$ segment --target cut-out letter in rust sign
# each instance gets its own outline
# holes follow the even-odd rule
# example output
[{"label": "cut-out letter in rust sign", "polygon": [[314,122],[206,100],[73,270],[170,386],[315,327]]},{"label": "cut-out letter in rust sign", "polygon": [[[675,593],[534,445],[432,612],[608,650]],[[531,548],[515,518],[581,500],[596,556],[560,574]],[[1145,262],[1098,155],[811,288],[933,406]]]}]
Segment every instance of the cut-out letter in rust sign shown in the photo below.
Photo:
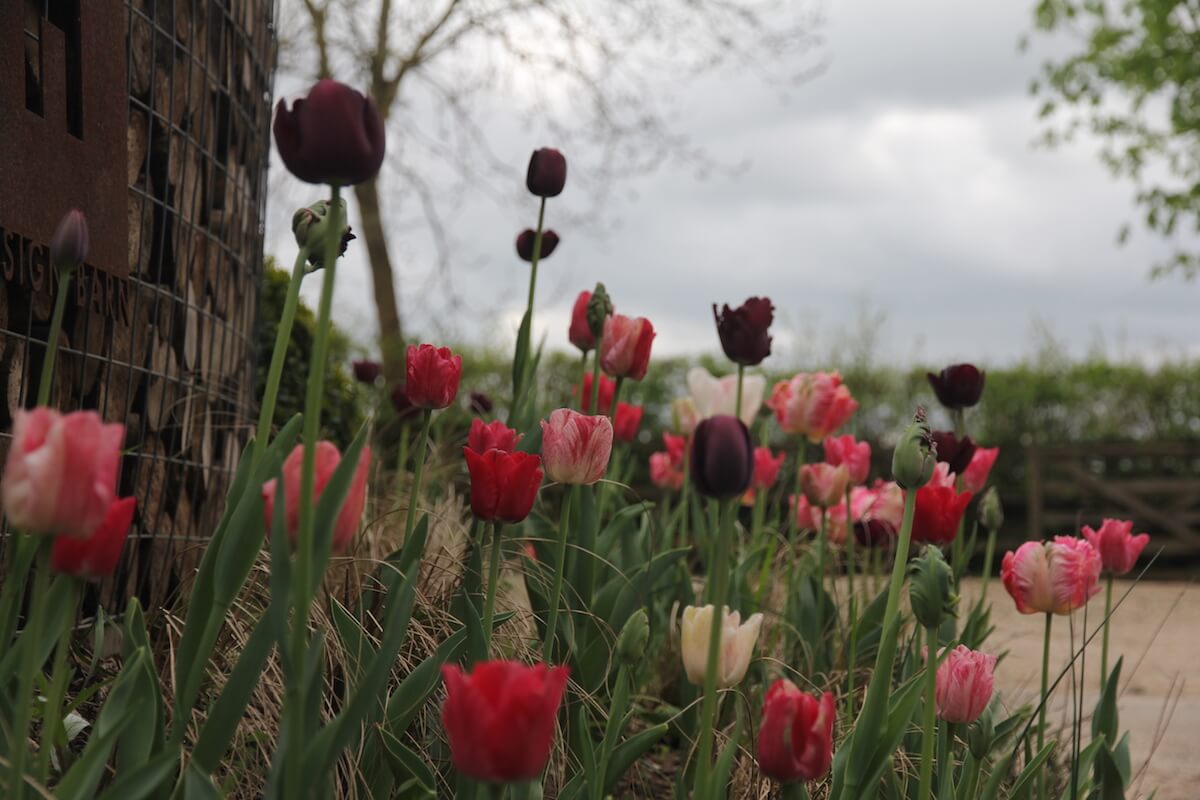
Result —
[{"label": "cut-out letter in rust sign", "polygon": [[88,217],[91,244],[88,265],[121,279],[128,275],[126,138],[129,105],[127,96],[126,15],[123,0],[3,0],[0,4],[0,228],[37,246],[47,246],[60,219],[71,208],[81,208]]}]

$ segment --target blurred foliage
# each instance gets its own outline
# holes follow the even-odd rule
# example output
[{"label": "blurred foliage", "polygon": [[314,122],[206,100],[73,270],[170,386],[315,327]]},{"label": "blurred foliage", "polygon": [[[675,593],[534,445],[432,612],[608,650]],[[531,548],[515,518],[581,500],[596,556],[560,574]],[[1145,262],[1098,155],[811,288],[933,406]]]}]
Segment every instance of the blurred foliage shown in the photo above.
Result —
[{"label": "blurred foliage", "polygon": [[[322,437],[329,439],[342,448],[349,444],[364,420],[364,397],[351,372],[350,363],[352,348],[349,338],[334,326],[330,340],[330,369],[326,372],[322,421]],[[277,429],[303,409],[316,321],[314,313],[301,300],[297,312],[284,367],[273,423]],[[264,279],[260,297],[260,320],[256,342],[258,355],[255,392],[260,399],[264,394],[271,355],[286,298],[290,274],[279,268],[274,258],[267,256],[264,265]],[[321,279],[318,273],[309,280]]]},{"label": "blurred foliage", "polygon": [[[1133,181],[1147,228],[1167,238],[1182,231],[1200,229],[1200,8],[1194,0],[1122,0],[1116,3],[1099,0],[1041,0],[1035,8],[1036,28],[1049,34],[1070,34],[1073,41],[1082,43],[1081,49],[1060,61],[1047,61],[1030,91],[1044,99],[1038,114],[1045,119],[1054,118],[1062,124],[1047,131],[1044,139],[1050,146],[1070,139],[1082,128],[1103,141],[1102,159],[1115,175]],[[1177,270],[1190,277],[1200,270],[1200,252],[1179,247],[1167,262],[1156,265],[1155,273]]]}]

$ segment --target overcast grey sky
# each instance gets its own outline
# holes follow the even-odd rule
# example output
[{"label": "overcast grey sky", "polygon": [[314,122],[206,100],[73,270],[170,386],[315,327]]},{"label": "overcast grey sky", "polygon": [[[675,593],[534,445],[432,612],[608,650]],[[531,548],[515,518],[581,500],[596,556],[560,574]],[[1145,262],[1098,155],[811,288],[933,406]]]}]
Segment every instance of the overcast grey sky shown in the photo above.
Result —
[{"label": "overcast grey sky", "polygon": [[[688,167],[668,166],[644,178],[619,183],[604,209],[605,225],[561,224],[564,213],[587,206],[570,174],[565,193],[548,206],[547,220],[564,241],[540,271],[535,322],[551,347],[567,348],[566,325],[573,295],[603,279],[621,312],[649,317],[659,333],[654,351],[675,354],[718,350],[709,305],[765,293],[777,304],[773,364],[816,366],[862,344],[857,320],[881,316],[872,349],[879,361],[935,364],[956,359],[1001,365],[1031,354],[1039,343],[1035,330],[1047,330],[1079,357],[1102,341],[1111,357],[1151,359],[1200,356],[1199,285],[1172,278],[1150,282],[1149,268],[1168,248],[1137,230],[1125,246],[1115,244],[1119,225],[1136,219],[1132,186],[1111,180],[1088,141],[1049,152],[1032,146],[1039,129],[1027,85],[1052,43],[1035,39],[1031,52],[1018,53],[1017,42],[1031,27],[1027,0],[908,0],[829,0],[825,30],[828,66],[822,76],[786,92],[747,73],[712,76],[671,94],[681,124],[716,160],[743,168],[699,177]],[[452,221],[451,277],[462,308],[451,316],[442,289],[429,290],[435,259],[431,240],[420,230],[399,231],[393,236],[405,329],[493,344],[510,342],[524,307],[527,269],[511,249],[516,232],[535,221],[536,201],[523,190],[523,169],[532,148],[555,145],[511,120],[497,119],[493,149],[514,164],[511,202],[469,196]],[[368,346],[375,327],[370,281],[361,248],[354,248],[340,270],[335,303],[337,319]],[[268,250],[291,262],[288,202],[273,202],[269,210]],[[272,197],[308,198],[312,191],[290,186],[275,161]],[[320,286],[311,278],[304,290],[313,301]],[[282,76],[278,88],[295,91],[296,80]]]}]

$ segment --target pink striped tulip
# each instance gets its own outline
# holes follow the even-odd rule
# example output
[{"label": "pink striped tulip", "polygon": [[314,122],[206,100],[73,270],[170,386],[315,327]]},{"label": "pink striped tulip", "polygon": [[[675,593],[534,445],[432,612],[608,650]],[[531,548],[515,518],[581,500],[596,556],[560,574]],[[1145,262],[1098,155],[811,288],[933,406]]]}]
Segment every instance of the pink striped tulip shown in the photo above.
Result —
[{"label": "pink striped tulip", "polygon": [[817,463],[801,466],[799,475],[801,488],[811,503],[822,508],[829,508],[843,501],[850,482],[850,471],[846,465],[836,466],[826,463]]},{"label": "pink striped tulip", "polygon": [[651,351],[651,347],[655,334],[653,327],[649,320],[641,317],[633,318],[618,314],[614,314],[605,320],[601,345],[601,366],[605,373],[614,378],[622,377],[637,380],[644,378],[647,371]]},{"label": "pink striped tulip", "polygon": [[542,459],[546,474],[551,480],[570,485],[588,485],[596,483],[603,477],[609,461],[613,440],[613,426],[608,417],[585,415],[570,409],[556,409],[546,421],[542,421]]},{"label": "pink striped tulip", "polygon": [[996,656],[969,649],[960,644],[944,658],[936,673],[935,698],[937,717],[950,723],[967,724],[975,722],[990,702],[994,688],[994,668],[997,660]]},{"label": "pink striped tulip", "polygon": [[1026,542],[1016,550],[1005,554],[1001,567],[1002,582],[1014,601],[1019,612],[1024,614],[1047,613],[1065,615],[1081,607],[1099,591],[1098,580],[1101,568],[1101,557],[1094,547],[1085,540],[1059,535],[1049,542]]},{"label": "pink striped tulip", "polygon": [[789,380],[777,383],[767,404],[775,413],[778,423],[785,432],[807,436],[815,444],[836,431],[850,418],[859,406],[843,383],[839,373],[814,372],[798,374]]},{"label": "pink striped tulip", "polygon": [[824,442],[825,461],[834,466],[844,465],[848,468],[851,484],[858,485],[865,483],[870,470],[871,448],[869,443],[856,441],[852,435],[845,435],[837,437],[827,437]]}]

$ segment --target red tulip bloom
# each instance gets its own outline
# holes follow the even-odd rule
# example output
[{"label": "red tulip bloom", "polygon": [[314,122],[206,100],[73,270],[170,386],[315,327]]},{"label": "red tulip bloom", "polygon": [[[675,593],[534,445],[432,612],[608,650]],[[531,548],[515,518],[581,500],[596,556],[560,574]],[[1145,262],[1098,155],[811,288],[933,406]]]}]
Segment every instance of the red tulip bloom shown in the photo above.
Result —
[{"label": "red tulip bloom", "polygon": [[785,679],[778,679],[765,694],[762,718],[757,745],[759,767],[763,774],[783,784],[816,780],[825,776],[831,766],[833,754],[833,726],[836,714],[835,700],[831,693],[825,692],[820,700],[799,690],[793,683]]},{"label": "red tulip bloom", "polygon": [[597,411],[591,412],[591,399],[593,392],[593,378],[590,372],[583,376],[582,384],[576,389],[581,392],[580,401],[580,408],[585,413],[594,413],[607,416],[611,410],[615,392],[615,382],[602,374],[598,377],[600,381],[598,394]]},{"label": "red tulip bloom", "polygon": [[512,453],[523,436],[513,429],[508,427],[500,420],[496,420],[490,423],[484,423],[482,419],[476,417],[472,422],[468,438],[468,448],[478,454],[483,454],[492,449],[497,449],[505,452]]},{"label": "red tulip bloom", "polygon": [[601,365],[605,373],[614,378],[622,377],[640,380],[645,376],[649,362],[652,342],[655,336],[653,326],[650,321],[642,317],[632,318],[617,313],[605,319],[601,347]]},{"label": "red tulip bloom", "polygon": [[117,566],[132,519],[136,503],[134,496],[116,500],[111,504],[104,520],[87,538],[80,539],[67,536],[56,536],[53,545],[51,567],[57,573],[70,575],[84,579],[101,579],[112,574]]},{"label": "red tulip bloom", "polygon": [[595,346],[595,337],[591,330],[588,318],[588,307],[593,293],[585,290],[578,295],[573,306],[569,334],[569,341],[584,353],[591,351]]},{"label": "red tulip bloom", "polygon": [[526,186],[532,194],[545,198],[557,196],[561,193],[565,185],[567,169],[566,159],[560,151],[550,148],[541,148],[533,152],[527,170]]},{"label": "red tulip bloom", "polygon": [[662,436],[664,445],[673,465],[682,468],[687,454],[688,444],[688,437],[663,432]]},{"label": "red tulip bloom", "polygon": [[963,481],[963,488],[976,494],[982,492],[986,484],[991,471],[999,455],[999,447],[992,448],[977,448],[974,453],[969,464],[961,474]]},{"label": "red tulip bloom", "polygon": [[928,380],[941,404],[950,409],[960,409],[976,405],[980,399],[985,383],[985,373],[970,363],[950,365],[937,374],[927,373]]},{"label": "red tulip bloom", "polygon": [[1087,542],[1093,546],[1099,554],[1103,569],[1115,575],[1125,575],[1133,569],[1140,554],[1148,543],[1150,536],[1144,532],[1133,536],[1133,522],[1113,519],[1104,519],[1098,531],[1083,525],[1082,532]]},{"label": "red tulip bloom", "polygon": [[643,415],[643,407],[620,402],[619,401],[614,419],[614,437],[616,441],[631,442],[635,440]]},{"label": "red tulip bloom", "polygon": [[927,486],[917,490],[915,511],[912,532],[912,541],[920,542],[947,543],[953,541],[957,534],[959,523],[972,496],[971,492],[956,493],[955,489],[948,487],[933,487]]},{"label": "red tulip bloom", "polygon": [[837,437],[829,437],[824,440],[825,459],[827,463],[834,466],[845,465],[848,469],[851,483],[857,485],[865,483],[870,470],[871,450],[869,442],[857,442],[851,434]]},{"label": "red tulip bloom", "polygon": [[538,777],[547,762],[553,742],[557,714],[569,675],[568,667],[527,666],[518,662],[497,660],[478,663],[469,675],[453,664],[442,666],[442,673],[447,692],[442,711],[442,721],[447,734],[455,768],[474,780],[489,783],[507,783],[528,781]]},{"label": "red tulip bloom", "polygon": [[273,128],[277,148],[287,169],[302,181],[319,184],[352,185],[367,181],[377,174],[384,158],[386,138],[383,121],[373,101],[352,88],[331,79],[323,79],[313,86],[306,98],[296,100],[290,111],[283,99],[278,104]]},{"label": "red tulip bloom", "polygon": [[[363,447],[349,489],[334,523],[332,553],[339,554],[347,551],[360,524],[365,505],[367,474],[369,470],[371,451],[369,447]],[[297,543],[300,523],[300,501],[304,444],[296,446],[285,460],[282,469],[285,508],[284,519],[286,533],[293,546]],[[342,458],[338,448],[329,441],[317,441],[312,503],[314,508]],[[277,497],[277,479],[271,479],[262,485],[266,531],[271,532],[274,518],[274,507]]]},{"label": "red tulip bloom", "polygon": [[751,297],[735,310],[725,303],[719,313],[717,305],[713,303],[713,313],[722,347],[726,355],[734,362],[746,366],[758,365],[770,354],[772,339],[768,332],[773,320],[773,306],[770,300],[764,297]]},{"label": "red tulip bloom", "polygon": [[423,344],[418,347],[411,344],[407,349],[407,372],[405,390],[408,399],[414,406],[427,409],[440,409],[448,407],[453,401],[457,393],[461,376],[462,362],[461,356],[454,355],[448,347],[438,348],[430,344]]},{"label": "red tulip bloom", "polygon": [[471,508],[476,517],[485,521],[520,522],[528,516],[540,487],[543,476],[540,457],[534,454],[511,452],[493,448],[481,453],[467,446],[464,450],[471,481]]},{"label": "red tulip bloom", "polygon": [[[536,238],[536,232],[531,229],[526,229],[518,235],[516,242],[516,251],[520,259],[532,263],[534,246]],[[559,236],[552,230],[543,230],[539,256],[539,261],[547,258],[553,253],[560,241]]]},{"label": "red tulip bloom", "polygon": [[970,465],[978,445],[968,436],[964,436],[960,439],[951,431],[932,431],[931,436],[933,442],[936,446],[936,457],[938,462],[947,464],[950,472],[960,476]]}]

